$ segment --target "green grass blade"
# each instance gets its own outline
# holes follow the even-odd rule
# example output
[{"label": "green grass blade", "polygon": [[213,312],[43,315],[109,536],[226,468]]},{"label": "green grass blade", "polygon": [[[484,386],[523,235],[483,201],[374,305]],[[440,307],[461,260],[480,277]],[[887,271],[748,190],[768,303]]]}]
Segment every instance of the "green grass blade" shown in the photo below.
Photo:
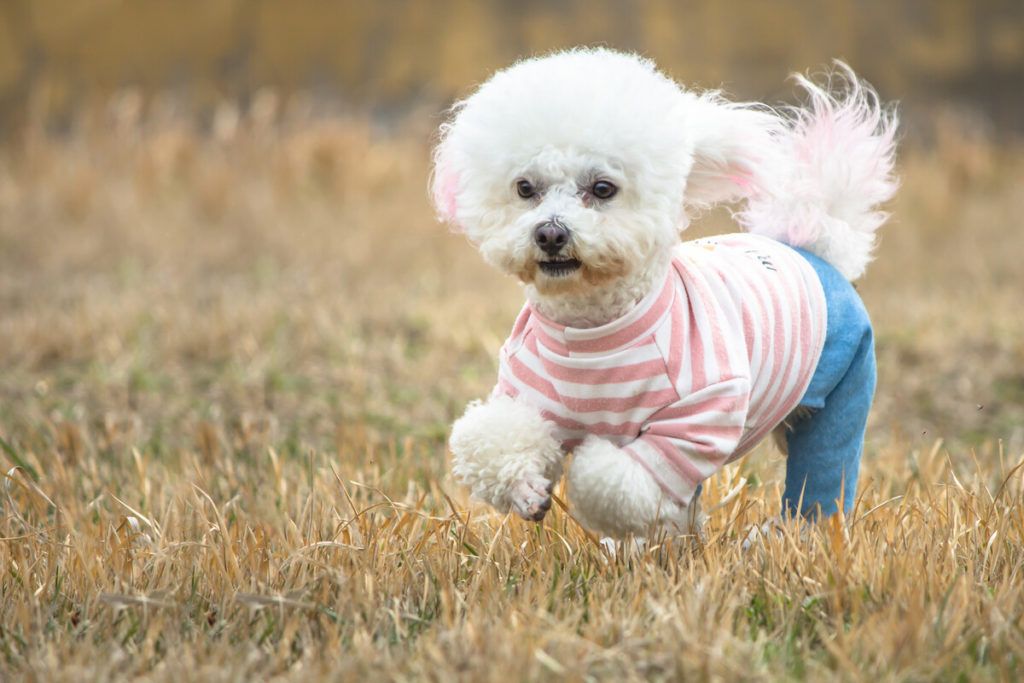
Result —
[{"label": "green grass blade", "polygon": [[16,465],[24,470],[29,474],[33,481],[38,482],[39,478],[38,472],[32,466],[27,463],[20,457],[3,437],[0,437],[0,445],[7,454]]}]

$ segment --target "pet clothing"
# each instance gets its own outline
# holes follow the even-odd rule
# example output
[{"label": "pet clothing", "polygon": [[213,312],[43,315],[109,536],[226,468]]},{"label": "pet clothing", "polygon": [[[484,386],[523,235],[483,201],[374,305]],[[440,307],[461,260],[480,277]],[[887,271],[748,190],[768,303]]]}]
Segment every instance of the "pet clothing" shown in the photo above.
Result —
[{"label": "pet clothing", "polygon": [[[869,355],[874,386],[869,323],[867,347],[851,324],[860,320],[853,304],[861,303],[850,285],[828,263],[758,234],[736,234],[685,243],[677,247],[664,282],[623,317],[596,328],[569,328],[547,319],[527,302],[501,352],[497,392],[520,398],[538,409],[556,428],[555,436],[569,452],[591,433],[609,439],[644,466],[672,500],[685,507],[698,494],[700,483],[729,462],[742,456],[802,403],[818,410],[790,432],[786,498],[787,510],[803,500],[802,512],[810,512],[816,503],[826,515],[841,495],[851,504],[864,425],[843,425],[841,401],[847,394],[860,392]],[[831,305],[840,305],[841,313],[833,314]],[[838,451],[831,439],[843,441]],[[870,405],[870,391],[863,414]]]}]

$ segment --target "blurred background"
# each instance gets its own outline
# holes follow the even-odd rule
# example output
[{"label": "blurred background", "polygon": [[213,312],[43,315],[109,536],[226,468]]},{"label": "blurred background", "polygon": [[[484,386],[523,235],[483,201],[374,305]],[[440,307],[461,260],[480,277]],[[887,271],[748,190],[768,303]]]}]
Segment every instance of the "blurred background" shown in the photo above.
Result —
[{"label": "blurred background", "polygon": [[[682,83],[725,90],[736,99],[794,103],[790,72],[823,70],[834,57],[843,59],[902,110],[901,188],[876,261],[860,287],[877,327],[881,377],[868,450],[901,447],[930,449],[942,438],[959,458],[1024,448],[1024,271],[1019,262],[1024,249],[1024,4],[1019,0],[695,0],[690,2],[594,0],[374,0],[0,0],[0,432],[27,452],[123,455],[130,446],[149,453],[260,454],[268,444],[299,457],[310,447],[331,448],[365,462],[364,449],[418,439],[435,454],[430,476],[442,476],[446,428],[468,399],[485,394],[494,381],[495,355],[523,299],[517,285],[486,268],[468,244],[437,225],[426,197],[430,145],[446,106],[516,58],[580,43],[641,51]],[[698,231],[732,230],[727,211],[713,213]]]},{"label": "blurred background", "polygon": [[8,129],[29,114],[45,116],[53,125],[66,125],[80,104],[131,87],[146,93],[172,92],[182,106],[204,115],[226,99],[248,109],[264,88],[286,97],[300,91],[315,92],[322,105],[400,114],[419,102],[446,102],[516,58],[577,44],[601,44],[648,54],[680,81],[710,87],[724,86],[742,98],[770,100],[782,96],[784,75],[826,65],[833,57],[847,60],[889,98],[902,100],[909,113],[944,104],[999,132],[1020,132],[1024,126],[1024,5],[1018,0],[767,0],[708,1],[528,0],[479,2],[472,0],[296,0],[136,0],[5,0],[0,6],[0,109]]}]

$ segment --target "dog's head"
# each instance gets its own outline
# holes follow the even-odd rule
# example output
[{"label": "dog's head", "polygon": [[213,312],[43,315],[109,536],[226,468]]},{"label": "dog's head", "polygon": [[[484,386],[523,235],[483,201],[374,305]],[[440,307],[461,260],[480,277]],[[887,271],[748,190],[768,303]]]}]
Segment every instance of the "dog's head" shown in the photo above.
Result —
[{"label": "dog's head", "polygon": [[440,217],[465,233],[489,263],[531,285],[543,296],[578,291],[624,278],[668,253],[687,224],[686,206],[742,197],[755,187],[771,148],[770,137],[778,119],[767,112],[727,103],[713,93],[698,96],[683,90],[646,59],[602,49],[580,49],[524,61],[496,74],[467,99],[455,106],[435,151],[432,195]]}]

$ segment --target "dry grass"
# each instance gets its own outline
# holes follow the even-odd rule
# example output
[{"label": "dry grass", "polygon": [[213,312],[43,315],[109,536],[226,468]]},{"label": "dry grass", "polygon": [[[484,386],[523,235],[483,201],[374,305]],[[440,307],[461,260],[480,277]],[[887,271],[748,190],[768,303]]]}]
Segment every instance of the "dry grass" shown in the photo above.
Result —
[{"label": "dry grass", "polygon": [[888,679],[1017,678],[1024,662],[1024,484],[1024,319],[1020,310],[1024,155],[948,129],[935,148],[904,156],[905,184],[879,257],[862,290],[878,327],[881,376],[856,509],[848,524],[786,530],[752,552],[738,548],[743,529],[776,513],[781,458],[765,449],[708,483],[709,539],[697,547],[660,546],[612,559],[559,508],[540,526],[472,506],[446,476],[444,433],[467,399],[489,390],[496,351],[521,302],[515,285],[488,271],[466,244],[436,227],[425,201],[426,149],[436,119],[424,112],[387,131],[360,119],[318,116],[313,105],[263,94],[246,116],[225,105],[201,129],[165,102],[128,95],[85,112],[61,135],[37,120],[0,159],[0,463],[5,461],[0,529],[0,679],[424,678],[429,679],[884,678]]}]

